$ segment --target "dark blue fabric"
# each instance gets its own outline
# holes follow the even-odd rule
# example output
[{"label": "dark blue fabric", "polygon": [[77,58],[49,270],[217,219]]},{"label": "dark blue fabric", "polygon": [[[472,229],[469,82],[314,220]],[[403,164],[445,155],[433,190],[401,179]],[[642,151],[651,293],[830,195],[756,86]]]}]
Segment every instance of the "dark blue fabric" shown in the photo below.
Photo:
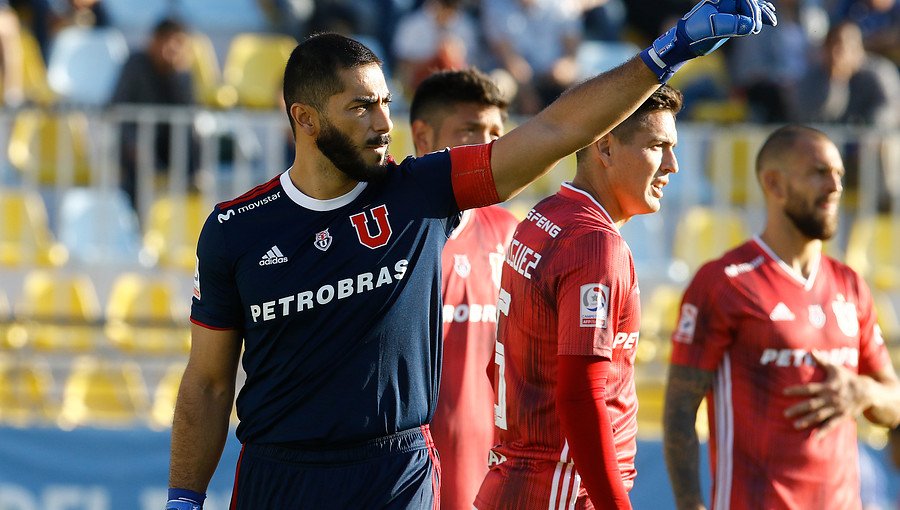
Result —
[{"label": "dark blue fabric", "polygon": [[[336,446],[381,437],[428,423],[434,412],[438,390],[441,349],[440,256],[449,233],[458,221],[458,210],[451,189],[449,153],[445,151],[391,165],[386,180],[371,184],[348,205],[322,213],[305,208],[290,199],[280,184],[243,201],[220,204],[209,217],[200,237],[198,251],[200,299],[193,299],[192,319],[211,327],[242,329],[245,343],[243,366],[248,376],[236,402],[240,424],[236,432],[242,443],[288,443],[299,446]],[[370,235],[378,232],[372,210],[385,205],[392,235],[387,245],[373,249],[363,245],[349,217],[363,212]],[[330,243],[325,251],[315,247],[316,235],[327,230]],[[263,259],[275,246],[283,256],[269,265]],[[247,204],[261,204],[251,209],[240,209]]]}]

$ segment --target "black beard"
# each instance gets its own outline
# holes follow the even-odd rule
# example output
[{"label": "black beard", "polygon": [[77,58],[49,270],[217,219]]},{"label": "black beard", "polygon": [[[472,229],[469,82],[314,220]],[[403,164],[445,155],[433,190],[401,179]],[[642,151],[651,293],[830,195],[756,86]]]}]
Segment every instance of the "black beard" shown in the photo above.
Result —
[{"label": "black beard", "polygon": [[827,217],[823,219],[818,218],[807,210],[803,210],[798,206],[793,206],[789,204],[801,204],[800,200],[790,201],[785,210],[786,216],[790,219],[794,226],[807,238],[819,240],[827,240],[832,238],[835,234],[837,230],[837,221],[830,221]]},{"label": "black beard", "polygon": [[[348,136],[336,128],[329,121],[324,121],[320,133],[316,140],[317,147],[339,170],[352,179],[361,182],[368,182],[382,179],[387,174],[386,158],[375,164],[368,164],[362,157],[359,150]],[[390,134],[385,134],[366,141],[366,145],[381,145],[390,143],[391,139]]]}]

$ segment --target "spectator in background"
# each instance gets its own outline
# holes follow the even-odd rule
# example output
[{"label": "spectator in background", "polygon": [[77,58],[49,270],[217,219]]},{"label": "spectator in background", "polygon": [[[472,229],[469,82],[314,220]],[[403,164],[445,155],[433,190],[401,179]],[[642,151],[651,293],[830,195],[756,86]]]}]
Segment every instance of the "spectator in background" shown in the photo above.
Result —
[{"label": "spectator in background", "polygon": [[892,127],[898,125],[897,109],[900,98],[900,78],[897,68],[883,58],[866,54],[863,45],[862,36],[858,26],[851,22],[842,22],[832,28],[825,39],[819,62],[811,66],[801,81],[794,95],[794,114],[798,120],[804,122],[845,123]]},{"label": "spectator in background", "polygon": [[24,95],[22,49],[20,37],[20,27],[17,15],[11,8],[7,0],[0,0],[0,77],[2,77],[2,102],[5,106],[12,107],[20,105],[24,99]]},{"label": "spectator in background", "polygon": [[802,0],[782,0],[779,4],[779,23],[778,30],[769,31],[752,40],[735,40],[730,48],[729,68],[733,83],[737,90],[745,96],[750,110],[750,121],[768,123],[783,122],[787,120],[791,98],[797,83],[802,77],[807,67],[807,57],[809,50],[809,42],[806,34],[800,23]]},{"label": "spectator in background", "polygon": [[[145,50],[133,53],[123,67],[114,92],[112,102],[116,104],[180,106],[195,104],[192,79],[189,72],[190,56],[188,51],[189,37],[186,27],[177,21],[167,18],[155,25]],[[122,185],[134,202],[137,177],[137,126],[133,122],[123,125],[122,155]],[[171,163],[171,126],[164,121],[156,125],[154,152],[154,174],[166,173]],[[192,173],[194,168],[193,161],[188,161],[188,172]],[[193,147],[187,156],[192,160]]]},{"label": "spectator in background", "polygon": [[835,14],[835,23],[842,21],[850,21],[855,23],[860,27],[865,48],[869,51],[879,54],[892,60],[896,65],[900,66],[900,3],[896,0],[841,0],[838,5]]},{"label": "spectator in background", "polygon": [[551,102],[576,81],[578,74],[575,56],[582,34],[580,7],[573,2],[554,0],[484,0],[482,7],[483,32],[492,51],[502,67],[512,75],[519,87],[513,106],[516,112],[527,115],[535,114],[544,106]]},{"label": "spectator in background", "polygon": [[412,93],[421,81],[435,71],[449,69],[461,69],[472,63],[469,54],[478,47],[478,29],[476,23],[461,7],[462,0],[427,0],[421,7],[400,19],[393,43],[395,63],[395,75],[408,93]]}]

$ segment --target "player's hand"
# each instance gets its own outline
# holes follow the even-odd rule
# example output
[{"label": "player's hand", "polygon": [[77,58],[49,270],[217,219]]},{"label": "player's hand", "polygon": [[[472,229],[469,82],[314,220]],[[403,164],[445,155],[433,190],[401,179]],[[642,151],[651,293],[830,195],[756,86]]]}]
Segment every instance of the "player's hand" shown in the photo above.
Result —
[{"label": "player's hand", "polygon": [[643,62],[658,76],[660,83],[665,83],[684,62],[693,58],[711,53],[730,38],[760,33],[763,25],[775,26],[777,22],[774,5],[766,0],[700,0],[676,25],[654,41],[652,45],[640,53]]},{"label": "player's hand", "polygon": [[817,438],[823,437],[844,418],[855,419],[870,405],[867,378],[861,377],[841,366],[833,363],[826,357],[816,351],[812,351],[812,356],[818,365],[825,370],[826,376],[823,381],[793,386],[784,389],[784,394],[790,396],[805,396],[809,398],[785,410],[784,417],[794,420],[793,425],[797,430],[812,427],[819,427],[815,434]]}]

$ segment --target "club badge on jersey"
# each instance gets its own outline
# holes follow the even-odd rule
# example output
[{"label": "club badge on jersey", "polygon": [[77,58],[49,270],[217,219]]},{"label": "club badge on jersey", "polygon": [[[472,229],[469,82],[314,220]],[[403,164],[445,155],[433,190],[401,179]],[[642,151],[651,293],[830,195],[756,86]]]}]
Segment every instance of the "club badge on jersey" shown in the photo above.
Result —
[{"label": "club badge on jersey", "polygon": [[329,229],[326,229],[320,232],[316,233],[314,242],[314,246],[321,251],[326,252],[331,245],[333,239],[329,232]]}]

